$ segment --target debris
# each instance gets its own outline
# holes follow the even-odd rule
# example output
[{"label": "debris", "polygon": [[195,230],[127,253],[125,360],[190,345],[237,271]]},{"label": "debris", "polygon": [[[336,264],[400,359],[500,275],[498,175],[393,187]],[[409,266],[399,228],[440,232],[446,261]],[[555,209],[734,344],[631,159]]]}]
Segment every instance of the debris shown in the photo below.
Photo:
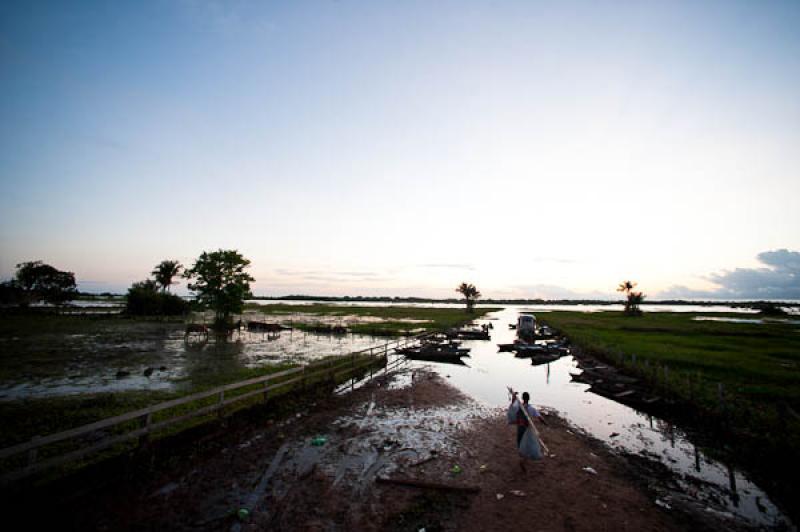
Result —
[{"label": "debris", "polygon": [[618,437],[620,434],[618,432],[614,432],[612,433],[611,433],[609,437],[612,438]]},{"label": "debris", "polygon": [[238,518],[242,521],[246,521],[249,517],[249,512],[250,511],[245,508],[240,508],[237,513]]},{"label": "debris", "polygon": [[509,493],[513,495],[518,497],[522,497],[526,496],[525,492],[520,490],[510,490],[510,492]]},{"label": "debris", "polygon": [[587,467],[582,468],[582,470],[588,473],[595,475],[597,475],[597,471],[591,467],[589,466],[585,466]]},{"label": "debris", "polygon": [[660,507],[665,509],[670,510],[672,509],[670,505],[667,503],[659,499],[656,499],[655,502],[656,505]]},{"label": "debris", "polygon": [[451,472],[454,474],[459,474],[462,472],[462,468],[457,464],[452,467]]},{"label": "debris", "polygon": [[482,464],[479,468],[480,473],[481,472],[485,472],[487,470],[488,466],[486,464]]},{"label": "debris", "polygon": [[497,493],[496,496],[497,500],[502,500],[504,497],[504,495],[500,493]]},{"label": "debris", "polygon": [[327,441],[327,438],[324,436],[315,436],[311,441],[311,445],[314,446],[320,446],[324,445]]}]

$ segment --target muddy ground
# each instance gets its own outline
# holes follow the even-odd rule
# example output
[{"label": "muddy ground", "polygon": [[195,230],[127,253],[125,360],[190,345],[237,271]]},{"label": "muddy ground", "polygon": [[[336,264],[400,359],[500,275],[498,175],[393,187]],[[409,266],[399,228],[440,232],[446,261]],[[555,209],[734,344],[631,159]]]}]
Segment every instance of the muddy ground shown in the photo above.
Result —
[{"label": "muddy ground", "polygon": [[[657,498],[644,469],[587,437],[550,412],[540,433],[553,455],[541,461],[528,463],[527,472],[521,470],[515,444],[515,427],[506,426],[504,412],[476,404],[433,373],[418,371],[364,386],[353,392],[307,403],[300,412],[282,420],[262,419],[220,427],[170,461],[153,457],[153,466],[74,492],[66,491],[43,500],[28,500],[11,513],[29,527],[56,526],[58,530],[416,530],[667,530],[724,528],[723,524],[673,508]],[[384,483],[383,478],[439,483],[455,489],[425,488]]]}]

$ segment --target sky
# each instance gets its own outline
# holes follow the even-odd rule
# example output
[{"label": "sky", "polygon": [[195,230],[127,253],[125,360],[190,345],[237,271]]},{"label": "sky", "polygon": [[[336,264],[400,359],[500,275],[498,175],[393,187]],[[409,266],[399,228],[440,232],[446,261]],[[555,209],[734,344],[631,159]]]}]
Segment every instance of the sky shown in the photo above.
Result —
[{"label": "sky", "polygon": [[118,291],[143,278],[163,259],[177,259],[189,266],[202,251],[237,248],[250,261],[257,295],[300,294],[453,297],[460,281],[475,283],[485,297],[612,297],[621,280],[632,279],[650,297],[800,299],[800,2],[478,2],[352,1],[284,2],[193,0],[159,0],[136,2],[3,2],[0,6],[0,278],[12,277],[16,263],[39,259],[76,274],[81,290]]}]

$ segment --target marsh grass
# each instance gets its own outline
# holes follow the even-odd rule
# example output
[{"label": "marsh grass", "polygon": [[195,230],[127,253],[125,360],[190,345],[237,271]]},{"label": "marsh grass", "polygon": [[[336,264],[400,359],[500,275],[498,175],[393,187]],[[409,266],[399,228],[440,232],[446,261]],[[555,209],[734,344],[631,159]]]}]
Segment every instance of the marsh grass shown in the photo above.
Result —
[{"label": "marsh grass", "polygon": [[[676,391],[681,380],[691,379],[697,389],[713,387],[716,395],[718,382],[723,384],[723,389],[755,403],[773,405],[784,401],[795,410],[800,409],[800,326],[776,321],[760,324],[695,321],[696,313],[648,313],[639,317],[627,317],[618,312],[587,313],[569,312],[554,312],[540,315],[542,321],[562,331],[577,345],[615,361],[622,355],[629,365],[631,356],[636,354],[638,367],[647,361],[650,373],[668,367],[667,379],[674,378]],[[727,315],[713,314],[719,318]]]},{"label": "marsh grass", "polygon": [[[476,308],[473,313],[466,313],[463,308],[443,308],[388,306],[383,307],[365,306],[346,306],[314,303],[309,305],[272,304],[268,305],[248,304],[246,310],[257,311],[267,316],[284,316],[307,315],[330,318],[352,316],[378,318],[384,321],[376,323],[356,323],[347,325],[352,333],[379,336],[400,336],[425,331],[440,330],[460,326],[500,308]],[[308,320],[301,317],[297,319],[296,325],[302,330],[304,323],[310,323],[314,320]],[[400,320],[416,320],[411,322]]]}]

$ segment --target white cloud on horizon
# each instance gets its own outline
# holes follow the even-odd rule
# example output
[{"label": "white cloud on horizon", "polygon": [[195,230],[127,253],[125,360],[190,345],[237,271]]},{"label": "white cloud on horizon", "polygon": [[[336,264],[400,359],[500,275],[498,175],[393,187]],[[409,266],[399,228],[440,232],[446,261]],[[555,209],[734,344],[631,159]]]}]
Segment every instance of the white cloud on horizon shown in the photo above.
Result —
[{"label": "white cloud on horizon", "polygon": [[659,293],[659,299],[715,299],[734,300],[753,299],[786,300],[800,300],[800,252],[783,249],[761,252],[756,258],[767,267],[760,268],[738,268],[711,274],[704,278],[720,288],[710,290],[697,290],[681,285],[674,285]]}]

